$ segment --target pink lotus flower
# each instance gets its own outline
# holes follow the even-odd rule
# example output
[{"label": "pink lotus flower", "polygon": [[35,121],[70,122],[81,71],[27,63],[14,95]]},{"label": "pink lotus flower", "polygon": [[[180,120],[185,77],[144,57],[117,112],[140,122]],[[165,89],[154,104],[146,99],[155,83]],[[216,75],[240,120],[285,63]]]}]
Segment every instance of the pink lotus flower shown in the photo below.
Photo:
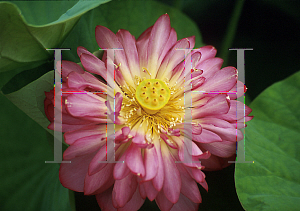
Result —
[{"label": "pink lotus flower", "polygon": [[[95,195],[101,209],[105,211],[134,211],[141,207],[146,197],[151,201],[155,200],[159,208],[164,211],[197,210],[201,197],[197,183],[208,189],[202,169],[215,170],[229,165],[227,161],[235,159],[236,142],[242,140],[243,135],[239,129],[244,127],[244,105],[247,122],[253,118],[248,116],[252,109],[234,99],[244,94],[244,86],[237,78],[237,70],[233,67],[226,67],[220,70],[223,60],[215,57],[216,49],[210,45],[189,52],[187,59],[192,59],[192,91],[203,91],[207,94],[199,93],[193,94],[192,121],[188,130],[184,130],[184,117],[185,113],[184,92],[185,73],[184,68],[184,52],[176,49],[193,49],[196,37],[190,37],[177,41],[176,31],[171,27],[169,17],[166,13],[160,17],[153,26],[149,27],[137,40],[127,30],[120,30],[115,34],[105,27],[96,26],[96,40],[101,49],[123,49],[115,52],[115,82],[111,80],[114,74],[107,72],[107,63],[112,60],[106,52],[101,60],[82,47],[78,47],[77,52],[85,71],[78,64],[68,61],[62,61],[62,92],[78,91],[82,94],[62,94],[63,104],[62,111],[63,123],[62,130],[66,143],[70,145],[62,157],[72,163],[62,163],[59,172],[60,181],[64,187],[88,195]],[[48,128],[53,129],[53,90],[46,93],[45,112],[51,123]],[[193,148],[188,152],[194,162],[174,162],[184,160],[184,146],[189,143]],[[107,129],[107,124],[115,124],[115,134]],[[184,138],[185,131],[190,131],[191,137]],[[108,152],[109,145],[114,146],[114,151]],[[237,90],[237,94],[225,93]],[[111,108],[115,100],[115,109]],[[221,90],[224,93],[213,93]],[[101,162],[108,159],[109,163]]]}]

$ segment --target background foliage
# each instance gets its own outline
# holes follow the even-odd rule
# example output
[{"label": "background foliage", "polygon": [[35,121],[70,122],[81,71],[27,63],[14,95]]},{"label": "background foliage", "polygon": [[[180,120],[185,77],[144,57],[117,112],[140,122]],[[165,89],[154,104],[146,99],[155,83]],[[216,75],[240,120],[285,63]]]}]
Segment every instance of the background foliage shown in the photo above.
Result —
[{"label": "background foliage", "polygon": [[[196,35],[196,48],[206,44],[213,45],[219,50],[218,55],[225,59],[226,65],[236,66],[236,53],[227,48],[254,48],[254,51],[246,51],[245,58],[246,67],[247,101],[253,109],[254,119],[248,125],[246,132],[246,160],[255,160],[254,164],[237,164],[234,179],[234,165],[217,172],[206,172],[210,192],[200,189],[203,199],[198,210],[296,210],[299,206],[299,147],[300,116],[299,111],[299,74],[292,75],[299,70],[300,40],[300,29],[299,1],[286,1],[274,0],[230,1],[164,0],[159,2],[151,0],[127,1],[115,0],[111,1],[86,1],[81,2],[71,1],[25,2],[19,1],[11,3],[0,2],[0,85],[2,93],[0,97],[0,135],[1,143],[0,152],[1,156],[0,179],[0,210],[75,210],[75,205],[72,191],[69,204],[69,192],[59,184],[58,175],[58,164],[45,164],[44,161],[53,159],[53,154],[47,140],[51,135],[42,128],[47,122],[41,123],[44,119],[41,102],[43,92],[51,89],[51,77],[45,78],[45,74],[53,69],[53,52],[46,51],[45,48],[72,48],[63,54],[63,59],[79,62],[76,52],[77,46],[83,46],[92,52],[98,48],[94,35],[95,25],[103,25],[115,32],[120,28],[128,29],[136,37],[153,23],[161,14],[169,13],[172,26],[177,30],[179,38]],[[100,210],[94,198],[75,193],[76,210]],[[157,210],[155,203],[146,202],[140,210]],[[267,89],[271,85],[288,77],[292,77]],[[10,102],[3,94],[8,94]],[[40,116],[31,116],[40,112]],[[33,95],[35,100],[29,100]],[[34,83],[27,85],[38,78]],[[19,90],[18,94],[12,93]]]}]

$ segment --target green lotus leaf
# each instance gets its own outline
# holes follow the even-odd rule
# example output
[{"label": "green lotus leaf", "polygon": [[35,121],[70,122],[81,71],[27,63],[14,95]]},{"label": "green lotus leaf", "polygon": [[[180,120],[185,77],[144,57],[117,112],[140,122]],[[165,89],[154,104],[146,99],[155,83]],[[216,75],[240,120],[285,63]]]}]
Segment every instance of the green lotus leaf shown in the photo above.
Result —
[{"label": "green lotus leaf", "polygon": [[[107,2],[109,0],[100,0],[98,1],[75,1],[67,3],[65,2],[49,2],[45,1],[37,2],[16,2],[22,9],[21,11],[15,4],[7,2],[1,2],[0,5],[0,58],[0,72],[8,71],[40,61],[46,61],[53,58],[53,53],[45,49],[58,48],[83,14],[99,5]],[[29,24],[24,18],[23,14],[26,14],[26,19],[30,20],[33,24]],[[53,21],[54,17],[59,17],[57,20]],[[34,25],[36,24],[43,24],[41,25]]]},{"label": "green lotus leaf", "polygon": [[245,210],[249,210],[253,211],[258,210],[270,211],[283,210],[299,210],[300,202],[300,155],[299,151],[300,147],[300,112],[299,108],[300,98],[299,92],[300,88],[300,72],[298,72],[288,78],[269,87],[256,98],[250,105],[253,110],[254,119],[247,123],[246,134],[245,149],[246,161],[254,161],[254,163],[237,163],[236,166],[235,178],[237,194]]},{"label": "green lotus leaf", "polygon": [[1,181],[0,186],[0,211],[7,211],[71,211],[69,199],[69,191],[61,185],[58,177],[59,167],[58,163],[45,163],[45,161],[53,161],[54,156],[47,140],[47,132],[41,128],[38,124],[29,118],[2,95],[0,95],[1,107],[0,106],[1,126],[0,131],[1,141],[1,145],[0,149],[1,159],[0,177]]}]

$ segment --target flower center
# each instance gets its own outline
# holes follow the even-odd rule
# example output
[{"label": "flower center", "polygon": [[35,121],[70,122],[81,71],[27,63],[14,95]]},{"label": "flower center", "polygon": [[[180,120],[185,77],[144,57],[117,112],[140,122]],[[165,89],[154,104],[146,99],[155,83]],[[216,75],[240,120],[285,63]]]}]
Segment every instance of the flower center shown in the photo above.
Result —
[{"label": "flower center", "polygon": [[167,104],[169,100],[171,95],[170,93],[171,93],[168,87],[162,80],[156,79],[148,79],[143,81],[137,86],[135,96],[138,102],[146,112],[150,114],[154,114],[156,113]]},{"label": "flower center", "polygon": [[158,79],[148,79],[135,76],[135,82],[136,88],[126,84],[120,87],[124,94],[121,108],[120,115],[125,121],[125,125],[136,130],[143,130],[148,137],[147,141],[151,144],[155,137],[159,137],[160,132],[166,133],[178,124],[183,123],[184,113],[184,102],[183,98],[184,96],[181,88],[177,88],[175,85],[171,86],[167,77],[165,81]]}]

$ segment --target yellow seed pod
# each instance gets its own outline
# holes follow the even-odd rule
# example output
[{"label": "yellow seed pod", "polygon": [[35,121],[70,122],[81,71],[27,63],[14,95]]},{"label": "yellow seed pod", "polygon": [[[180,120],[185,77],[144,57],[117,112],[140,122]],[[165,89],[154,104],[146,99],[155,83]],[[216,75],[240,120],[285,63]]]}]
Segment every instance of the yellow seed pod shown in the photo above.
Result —
[{"label": "yellow seed pod", "polygon": [[170,93],[171,93],[168,87],[162,80],[156,79],[146,79],[139,83],[139,84],[136,89],[136,93],[135,95],[138,102],[144,110],[148,113],[153,114],[157,112],[167,104],[169,100],[171,95]]}]

